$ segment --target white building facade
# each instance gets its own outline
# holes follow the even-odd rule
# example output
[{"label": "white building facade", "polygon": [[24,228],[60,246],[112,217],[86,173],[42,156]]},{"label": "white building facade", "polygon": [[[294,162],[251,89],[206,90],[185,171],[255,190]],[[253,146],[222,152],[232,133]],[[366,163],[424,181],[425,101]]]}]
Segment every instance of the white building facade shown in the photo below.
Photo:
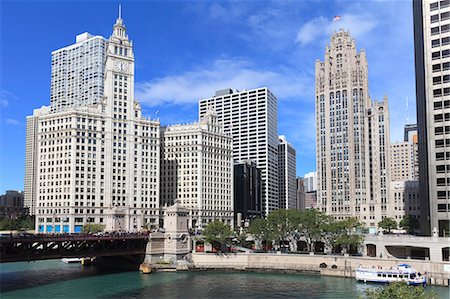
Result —
[{"label": "white building facade", "polygon": [[51,111],[60,111],[68,108],[88,105],[101,102],[104,92],[105,63],[107,55],[108,40],[101,36],[94,36],[86,32],[77,36],[75,44],[56,50],[52,52],[51,91]]},{"label": "white building facade", "polygon": [[257,89],[240,91],[234,91],[229,89],[217,91],[214,97],[203,99],[199,103],[199,117],[203,117],[210,108],[214,109],[218,113],[219,121],[224,125],[224,132],[231,134],[233,141],[233,158],[235,162],[253,161],[261,171],[262,182],[263,186],[263,205],[262,212],[266,215],[279,208],[278,177],[278,129],[277,124],[278,120],[277,105],[277,100],[267,87]]},{"label": "white building facade", "polygon": [[219,220],[233,227],[233,171],[232,138],[224,130],[215,112],[209,110],[198,123],[183,125],[173,125],[161,128],[161,204],[169,206],[174,204],[176,200],[189,211],[189,228],[201,228],[208,223],[214,220]]},{"label": "white building facade", "polygon": [[421,225],[422,233],[429,235],[435,232],[441,236],[448,235],[450,228],[450,99],[450,1],[424,0],[413,0],[416,79],[418,144],[419,148],[419,172],[421,207]]},{"label": "white building facade", "polygon": [[320,210],[339,219],[344,219],[350,217],[357,217],[370,228],[375,228],[380,220],[388,214],[389,190],[389,112],[387,108],[387,97],[381,102],[372,103],[369,96],[368,83],[368,66],[364,50],[357,52],[355,41],[351,38],[350,33],[340,30],[332,35],[330,44],[326,47],[324,61],[316,60],[316,156],[317,178],[317,203]]},{"label": "white building facade", "polygon": [[[134,98],[134,58],[132,44],[128,37],[120,15],[114,26],[113,33],[104,45],[106,46],[104,59],[99,53],[98,61],[91,61],[93,65],[103,63],[98,69],[103,69],[103,82],[96,84],[98,92],[103,91],[99,98],[93,93],[91,98],[77,97],[69,104],[62,99],[52,98],[52,111],[34,113],[37,120],[36,148],[32,150],[28,147],[33,142],[27,142],[27,159],[29,151],[34,151],[37,165],[34,175],[36,179],[35,200],[36,230],[40,232],[80,232],[85,224],[96,223],[105,225],[105,230],[126,231],[136,231],[150,225],[157,225],[159,221],[159,189],[160,137],[159,122],[142,118],[140,105]],[[85,81],[89,90],[92,84]],[[66,90],[70,90],[72,85],[68,85]],[[87,86],[77,86],[82,89]]]}]

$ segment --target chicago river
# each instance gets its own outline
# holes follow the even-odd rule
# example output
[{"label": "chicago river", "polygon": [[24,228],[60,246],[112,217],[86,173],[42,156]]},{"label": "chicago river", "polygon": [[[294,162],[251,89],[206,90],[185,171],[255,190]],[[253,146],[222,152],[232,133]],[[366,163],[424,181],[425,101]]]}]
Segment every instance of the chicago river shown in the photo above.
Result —
[{"label": "chicago river", "polygon": [[[47,260],[47,261],[7,263],[0,265],[0,275],[2,299],[15,298],[244,298],[309,298],[357,298],[364,293],[365,288],[379,287],[375,285],[356,283],[355,278],[340,278],[315,275],[285,274],[280,273],[224,272],[161,272],[144,275],[137,271],[129,271],[121,269],[100,267],[96,266],[83,267],[79,264],[66,264],[58,260]],[[440,299],[449,299],[450,289],[446,287],[433,287],[426,288],[435,291]]]}]

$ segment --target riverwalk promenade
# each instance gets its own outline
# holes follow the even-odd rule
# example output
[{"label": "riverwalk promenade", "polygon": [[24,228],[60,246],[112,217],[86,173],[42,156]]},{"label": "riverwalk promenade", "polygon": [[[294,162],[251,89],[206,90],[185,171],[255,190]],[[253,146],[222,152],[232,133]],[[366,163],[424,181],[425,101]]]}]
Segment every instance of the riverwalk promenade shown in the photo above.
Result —
[{"label": "riverwalk promenade", "polygon": [[450,263],[446,262],[437,262],[418,260],[388,258],[343,256],[298,254],[266,253],[234,253],[222,254],[200,253],[192,253],[190,269],[201,270],[225,270],[248,271],[277,271],[296,272],[343,277],[355,277],[355,270],[358,266],[388,269],[402,263],[406,263],[410,264],[419,272],[428,274],[430,284],[445,286],[449,286],[450,282]]}]

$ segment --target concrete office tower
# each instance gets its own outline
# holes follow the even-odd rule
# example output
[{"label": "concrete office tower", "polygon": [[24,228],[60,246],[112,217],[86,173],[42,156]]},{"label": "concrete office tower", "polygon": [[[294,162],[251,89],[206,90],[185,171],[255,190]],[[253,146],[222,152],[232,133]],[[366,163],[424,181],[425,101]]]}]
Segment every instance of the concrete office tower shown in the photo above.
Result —
[{"label": "concrete office tower", "polygon": [[317,191],[311,191],[305,193],[305,209],[310,209],[312,208],[316,209],[317,207]]},{"label": "concrete office tower", "polygon": [[37,169],[38,166],[37,163],[39,155],[38,148],[38,132],[39,116],[44,115],[49,113],[50,109],[49,107],[44,106],[39,109],[35,109],[32,116],[27,116],[26,125],[26,150],[25,165],[24,188],[24,207],[28,208],[29,214],[31,215],[35,215],[35,212],[37,197],[36,198],[37,184],[36,186],[38,176]]},{"label": "concrete office tower", "polygon": [[297,192],[296,171],[296,152],[292,145],[287,141],[285,136],[279,136],[278,155],[278,178],[279,182],[278,186],[279,194],[279,208],[284,209],[297,209],[297,197],[296,190]]},{"label": "concrete office tower", "polygon": [[419,180],[419,162],[418,143],[418,134],[416,130],[414,133],[415,134],[412,134],[409,140],[409,142],[412,146],[413,158],[413,176],[414,180]]},{"label": "concrete office tower", "polygon": [[[316,60],[316,142],[317,186],[318,208],[338,219],[342,219],[353,216],[359,217],[369,227],[374,228],[381,217],[381,207],[386,205],[388,176],[383,171],[388,171],[389,155],[389,119],[386,99],[382,102],[373,105],[369,96],[368,83],[368,66],[364,50],[357,52],[355,41],[351,38],[350,33],[341,30],[333,34],[330,44],[326,48],[324,62]],[[370,163],[370,158],[375,159],[374,163]]]},{"label": "concrete office tower", "polygon": [[[36,229],[40,232],[80,232],[84,224],[91,223],[105,224],[106,230],[127,231],[136,231],[145,226],[159,224],[159,167],[160,163],[159,130],[159,122],[142,118],[140,105],[134,98],[134,61],[132,44],[127,35],[123,21],[119,15],[113,29],[113,33],[107,42],[107,54],[103,65],[104,73],[104,92],[101,102],[64,109],[58,112],[39,111],[37,129],[33,128],[37,139],[36,149],[27,148],[27,153],[34,152],[38,157],[36,170],[33,175],[36,179]],[[31,123],[28,133],[33,131]],[[34,142],[27,142],[28,147]]]},{"label": "concrete office tower", "polygon": [[6,190],[5,194],[0,196],[0,217],[6,217],[12,219],[14,219],[18,217],[23,216],[28,214],[28,208],[24,208],[24,192],[20,192],[15,190]]},{"label": "concrete office tower", "polygon": [[369,224],[369,227],[375,227],[382,219],[391,215],[389,196],[389,184],[391,180],[390,175],[390,120],[388,106],[388,100],[385,95],[382,102],[374,101],[371,108],[368,108],[367,113],[369,139],[365,149],[369,154],[369,159],[366,159],[366,167],[369,171],[368,177],[369,179],[369,213],[364,213],[364,206],[362,213],[364,221]]},{"label": "concrete office tower", "polygon": [[257,166],[261,171],[263,187],[263,206],[262,210],[265,215],[279,208],[278,197],[278,134],[277,123],[278,119],[277,108],[277,98],[265,87],[251,90],[235,91],[229,89],[217,91],[214,97],[200,100],[199,107],[199,114],[201,118],[209,108],[214,109],[217,113],[226,133],[230,133],[233,139],[233,158],[235,162],[241,162],[249,160],[256,162]]},{"label": "concrete office tower", "polygon": [[421,206],[421,223],[422,233],[429,235],[436,232],[441,236],[450,231],[450,115],[450,59],[450,1],[426,0],[428,1],[413,0],[416,78],[417,112],[417,119],[419,155],[419,174]]},{"label": "concrete office tower", "polygon": [[296,180],[297,201],[297,210],[302,211],[306,210],[305,209],[305,182],[303,178],[298,177]]},{"label": "concrete office tower", "polygon": [[304,181],[305,191],[306,192],[316,191],[317,189],[317,173],[315,172],[310,172],[306,174],[305,174],[303,178]]},{"label": "concrete office tower", "polygon": [[76,36],[76,43],[54,51],[52,53],[51,84],[51,111],[60,111],[68,108],[82,106],[101,102],[104,92],[105,62],[107,55],[107,46],[108,42],[103,36],[93,36],[87,32]]},{"label": "concrete office tower", "polygon": [[405,215],[410,215],[415,218],[419,219],[420,217],[419,181],[390,181],[390,187],[389,191],[390,193],[391,205],[390,209],[392,212],[390,216],[394,218],[398,223],[402,220]]},{"label": "concrete office tower", "polygon": [[414,180],[414,164],[413,149],[412,145],[408,142],[399,142],[391,144],[391,181],[409,181]]},{"label": "concrete office tower", "polygon": [[[418,139],[417,124],[406,124],[404,128],[404,141],[401,143],[395,143],[396,146],[391,146],[391,150],[400,151],[395,157],[391,152],[391,159],[394,158],[401,159],[398,161],[391,161],[391,168],[393,171],[396,167],[405,166],[407,164],[410,169],[410,173],[407,177],[399,178],[392,177],[391,179],[394,181],[399,180],[412,180],[419,181],[418,148]],[[405,150],[408,146],[409,150],[409,161],[405,161],[404,159],[407,159]],[[398,170],[403,171],[402,168]]]},{"label": "concrete office tower", "polygon": [[198,123],[183,125],[172,125],[161,129],[161,205],[171,205],[177,200],[189,210],[189,228],[201,227],[214,220],[220,220],[233,227],[233,180],[232,139],[229,134],[225,133],[216,113],[209,109]]},{"label": "concrete office tower", "polygon": [[234,164],[234,214],[236,225],[239,227],[243,225],[248,226],[252,219],[259,217],[263,214],[261,210],[262,206],[262,194],[261,171],[256,167],[256,163],[249,161]]}]

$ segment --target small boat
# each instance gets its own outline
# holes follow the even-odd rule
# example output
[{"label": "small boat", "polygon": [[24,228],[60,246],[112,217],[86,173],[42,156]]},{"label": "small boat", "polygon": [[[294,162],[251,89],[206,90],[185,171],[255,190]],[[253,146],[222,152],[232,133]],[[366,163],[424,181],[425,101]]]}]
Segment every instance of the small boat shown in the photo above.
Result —
[{"label": "small boat", "polygon": [[358,281],[380,283],[388,283],[392,282],[403,281],[410,285],[419,285],[426,286],[426,275],[418,272],[408,264],[400,264],[396,267],[387,269],[379,268],[365,268],[359,265],[356,271],[356,280]]},{"label": "small boat", "polygon": [[82,262],[82,258],[62,258],[61,261],[68,264],[71,263],[80,263]]}]

